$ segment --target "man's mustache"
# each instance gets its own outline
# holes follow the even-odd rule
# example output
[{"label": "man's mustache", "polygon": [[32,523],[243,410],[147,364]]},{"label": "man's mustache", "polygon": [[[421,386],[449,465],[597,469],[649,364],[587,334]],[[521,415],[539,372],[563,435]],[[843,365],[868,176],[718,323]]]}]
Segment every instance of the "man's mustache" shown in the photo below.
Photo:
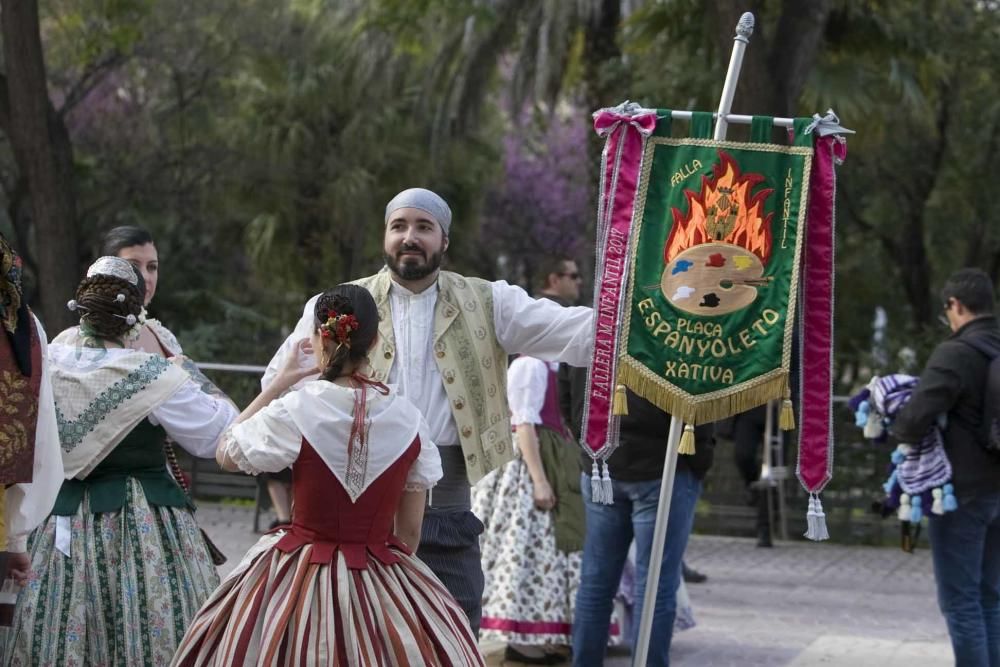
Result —
[{"label": "man's mustache", "polygon": [[427,255],[420,246],[413,244],[403,244],[397,253],[397,257],[407,252],[417,252],[426,259]]}]

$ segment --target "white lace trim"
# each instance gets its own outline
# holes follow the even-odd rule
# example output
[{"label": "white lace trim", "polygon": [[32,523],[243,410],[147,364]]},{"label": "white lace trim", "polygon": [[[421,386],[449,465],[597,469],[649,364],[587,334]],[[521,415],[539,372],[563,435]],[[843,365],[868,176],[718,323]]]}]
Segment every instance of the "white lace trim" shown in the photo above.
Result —
[{"label": "white lace trim", "polygon": [[226,456],[232,460],[242,472],[249,475],[256,476],[262,472],[252,466],[240,446],[237,440],[233,437],[231,429],[227,429],[223,437],[223,445]]},{"label": "white lace trim", "polygon": [[414,492],[427,491],[435,487],[437,483],[429,483],[407,482],[403,488],[404,492]]},{"label": "white lace trim", "polygon": [[512,406],[511,411],[511,425],[516,427],[516,426],[525,424],[538,425],[544,424],[543,422],[540,411],[533,411],[529,408],[525,408],[520,410],[515,410]]}]

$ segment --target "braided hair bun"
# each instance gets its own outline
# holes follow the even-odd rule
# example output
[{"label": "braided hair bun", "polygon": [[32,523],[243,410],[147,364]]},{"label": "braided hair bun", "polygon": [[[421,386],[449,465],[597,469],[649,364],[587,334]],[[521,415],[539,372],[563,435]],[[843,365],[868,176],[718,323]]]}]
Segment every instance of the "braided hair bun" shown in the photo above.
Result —
[{"label": "braided hair bun", "polygon": [[[102,261],[106,263],[109,258],[102,258],[96,262],[77,288],[75,302],[70,306],[81,313],[80,323],[97,337],[111,340],[120,339],[133,327],[143,310],[145,291],[145,285],[142,275],[133,269],[127,261],[116,258],[115,275],[93,270]],[[125,277],[126,273],[123,267],[127,267],[135,279],[134,283]]]},{"label": "braided hair bun", "polygon": [[342,284],[321,294],[314,307],[315,329],[323,334],[324,346],[330,353],[330,357],[320,376],[323,380],[332,381],[341,376],[348,361],[354,365],[363,360],[374,343],[378,332],[379,316],[373,297],[365,288],[352,284]]}]

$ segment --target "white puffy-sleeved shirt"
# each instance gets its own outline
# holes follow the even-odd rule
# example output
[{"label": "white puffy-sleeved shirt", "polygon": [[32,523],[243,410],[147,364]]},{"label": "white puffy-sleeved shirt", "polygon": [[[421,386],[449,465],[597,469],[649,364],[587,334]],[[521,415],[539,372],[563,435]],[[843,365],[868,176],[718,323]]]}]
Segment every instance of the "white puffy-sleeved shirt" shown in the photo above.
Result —
[{"label": "white puffy-sleeved shirt", "polygon": [[192,455],[201,458],[214,458],[219,439],[223,432],[238,416],[237,409],[226,399],[205,393],[193,380],[188,380],[166,401],[153,410],[147,418],[153,424],[162,426],[171,439]]},{"label": "white puffy-sleeved shirt", "polygon": [[39,321],[32,314],[41,346],[42,372],[39,397],[32,478],[32,482],[16,484],[7,488],[5,496],[5,524],[7,532],[6,551],[25,552],[29,533],[44,521],[53,507],[64,477],[56,416],[47,351],[47,336]]},{"label": "white puffy-sleeved shirt", "polygon": [[431,489],[442,476],[441,461],[426,423],[414,405],[394,391],[385,396],[371,388],[367,389],[367,416],[369,423],[366,453],[354,450],[355,456],[367,456],[367,465],[357,468],[363,471],[363,477],[359,483],[347,484],[347,471],[350,464],[347,445],[352,433],[355,391],[323,380],[310,382],[274,401],[245,421],[235,425],[226,433],[223,442],[224,452],[246,473],[276,472],[291,466],[298,458],[304,437],[341,483],[353,501],[375,480],[403,455],[419,435],[420,451],[406,478],[406,490],[415,491]]},{"label": "white puffy-sleeved shirt", "polygon": [[[425,417],[433,440],[440,445],[458,445],[460,440],[445,388],[433,354],[434,312],[438,296],[437,283],[420,293],[414,293],[392,281],[389,294],[397,352],[387,380],[398,387],[400,394],[411,400]],[[548,299],[534,299],[521,288],[502,281],[491,282],[493,302],[493,318],[497,340],[508,354],[523,354],[545,360],[563,362],[576,366],[589,366],[593,345],[593,313],[590,307],[564,307]],[[284,363],[288,354],[293,354],[298,341],[311,335],[314,327],[314,308],[318,295],[306,302],[302,317],[270,362],[262,379],[262,386],[266,387]],[[300,355],[299,366],[315,365],[315,357]]]},{"label": "white puffy-sleeved shirt", "polygon": [[515,427],[522,424],[542,425],[542,412],[548,387],[550,371],[558,371],[558,362],[547,362],[531,357],[521,356],[514,360],[508,368],[508,402],[511,412],[511,424]]}]

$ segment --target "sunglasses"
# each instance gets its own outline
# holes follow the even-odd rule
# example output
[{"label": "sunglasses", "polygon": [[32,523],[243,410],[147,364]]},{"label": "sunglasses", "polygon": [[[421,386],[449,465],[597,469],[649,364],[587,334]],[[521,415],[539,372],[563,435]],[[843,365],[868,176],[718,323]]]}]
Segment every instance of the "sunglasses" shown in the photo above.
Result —
[{"label": "sunglasses", "polygon": [[572,280],[580,280],[582,275],[578,272],[566,273],[561,272],[557,274],[562,277],[568,277]]},{"label": "sunglasses", "polygon": [[951,324],[947,317],[946,313],[950,310],[952,304],[952,300],[950,299],[943,304],[943,313],[939,314],[938,321],[944,326],[950,328]]}]

